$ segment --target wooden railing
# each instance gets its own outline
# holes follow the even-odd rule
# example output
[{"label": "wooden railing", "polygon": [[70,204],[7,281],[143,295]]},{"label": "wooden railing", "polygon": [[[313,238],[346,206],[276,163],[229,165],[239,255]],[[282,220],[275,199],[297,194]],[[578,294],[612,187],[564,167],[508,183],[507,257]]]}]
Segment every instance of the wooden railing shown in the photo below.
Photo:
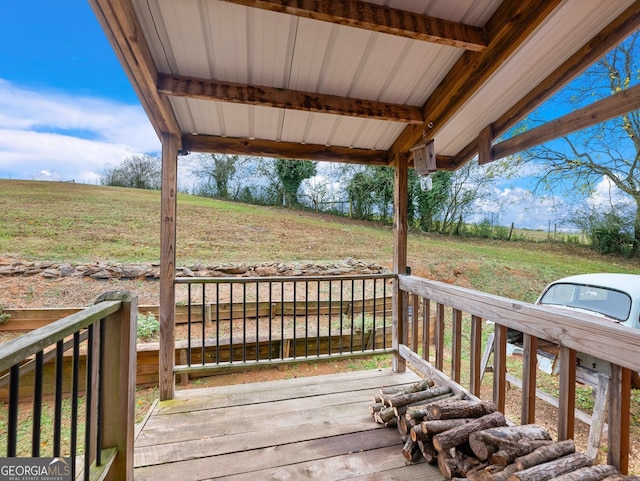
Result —
[{"label": "wooden railing", "polygon": [[222,368],[289,363],[321,359],[390,353],[392,348],[391,337],[392,280],[394,275],[374,275],[237,278],[176,278],[176,288],[187,290],[181,294],[187,298],[187,347],[182,350],[173,372],[184,376]]},{"label": "wooden railing", "polygon": [[[624,472],[628,471],[631,385],[631,373],[640,370],[640,332],[584,314],[564,312],[413,276],[399,276],[400,310],[406,313],[409,305],[416,319],[422,318],[420,313],[436,311],[432,352],[428,343],[422,345],[411,340],[408,332],[418,328],[415,321],[409,329],[408,316],[399,316],[404,320],[398,323],[398,356],[426,374],[438,376],[446,374],[472,397],[480,397],[483,371],[483,330],[495,333],[493,344],[493,373],[492,400],[502,412],[505,408],[507,389],[507,330],[511,329],[523,332],[522,381],[520,423],[525,424],[535,422],[538,342],[542,340],[559,345],[559,406],[557,432],[560,440],[574,438],[576,395],[576,352],[582,352],[611,363],[608,403],[609,415],[607,462]],[[429,324],[431,316],[427,315],[424,322]],[[423,326],[428,332],[429,326]]]},{"label": "wooden railing", "polygon": [[[0,345],[0,376],[9,376],[8,402],[0,404],[6,424],[6,457],[71,457],[70,469],[73,479],[100,479],[133,480],[133,444],[135,405],[135,377],[137,298],[125,292],[110,292],[101,296],[93,306]],[[44,365],[49,358],[55,358],[55,387],[51,402],[47,401],[43,392]],[[27,373],[33,373],[32,381],[33,403],[19,403],[19,395]],[[63,387],[66,383],[71,385],[70,402],[63,400]],[[70,371],[65,369],[69,356],[72,360]],[[24,427],[29,425],[31,429],[26,433]]]}]

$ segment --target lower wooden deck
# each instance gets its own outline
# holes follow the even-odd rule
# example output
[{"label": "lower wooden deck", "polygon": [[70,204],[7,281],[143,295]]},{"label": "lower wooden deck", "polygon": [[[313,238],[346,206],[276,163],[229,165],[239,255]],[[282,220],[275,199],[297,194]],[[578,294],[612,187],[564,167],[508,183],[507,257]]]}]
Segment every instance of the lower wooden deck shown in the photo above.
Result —
[{"label": "lower wooden deck", "polygon": [[385,428],[375,423],[368,412],[368,404],[379,387],[413,382],[419,378],[410,372],[400,374],[374,370],[260,383],[181,391],[177,392],[176,399],[157,404],[137,435],[135,445],[135,479],[156,481],[168,479],[183,481],[219,479],[260,481],[267,480],[406,480],[443,480],[437,468],[424,463],[405,466],[400,436],[395,428]]}]

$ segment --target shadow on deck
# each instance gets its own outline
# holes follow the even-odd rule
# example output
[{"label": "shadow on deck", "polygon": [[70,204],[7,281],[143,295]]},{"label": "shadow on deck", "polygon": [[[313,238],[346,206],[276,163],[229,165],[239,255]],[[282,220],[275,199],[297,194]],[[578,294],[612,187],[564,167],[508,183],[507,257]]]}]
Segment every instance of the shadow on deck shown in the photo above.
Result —
[{"label": "shadow on deck", "polygon": [[211,388],[178,391],[174,400],[158,403],[144,423],[135,440],[135,480],[177,479],[184,481],[211,479],[249,480],[253,481],[317,479],[325,481],[346,479],[355,480],[443,480],[438,468],[423,463],[407,466],[401,453],[402,443],[397,430],[383,427],[373,421],[368,411],[368,404],[380,387],[414,382],[419,378],[412,372],[396,374],[388,370],[376,370]]}]

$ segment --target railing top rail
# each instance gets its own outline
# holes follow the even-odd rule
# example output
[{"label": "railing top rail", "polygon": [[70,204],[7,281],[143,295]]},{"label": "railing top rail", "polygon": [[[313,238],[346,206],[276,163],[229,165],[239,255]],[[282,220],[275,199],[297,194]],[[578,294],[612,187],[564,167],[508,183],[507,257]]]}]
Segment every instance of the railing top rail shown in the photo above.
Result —
[{"label": "railing top rail", "polygon": [[0,345],[0,373],[5,370],[51,345],[111,314],[118,311],[121,307],[122,302],[118,300],[111,300],[98,303],[84,310],[66,317]]},{"label": "railing top rail", "polygon": [[333,275],[299,276],[245,277],[176,277],[175,284],[199,284],[208,283],[212,284],[233,283],[266,283],[270,282],[274,283],[301,282],[311,282],[335,280],[336,281],[378,279],[392,279],[398,276],[395,274],[390,273],[388,274],[369,274],[347,275]]},{"label": "railing top rail", "polygon": [[564,311],[543,306],[539,306],[470,289],[414,276],[399,276],[401,289],[497,323],[504,326],[544,339],[580,352],[592,353],[601,359],[636,371],[640,370],[640,356],[634,354],[640,352],[640,331],[628,328],[585,313]]}]

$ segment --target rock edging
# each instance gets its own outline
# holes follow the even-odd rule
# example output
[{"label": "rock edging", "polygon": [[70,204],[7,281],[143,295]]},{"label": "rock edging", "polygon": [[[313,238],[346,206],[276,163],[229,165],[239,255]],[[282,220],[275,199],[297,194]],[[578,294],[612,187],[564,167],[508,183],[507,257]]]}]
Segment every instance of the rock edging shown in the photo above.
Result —
[{"label": "rock edging", "polygon": [[[207,264],[201,263],[176,267],[176,277],[255,277],[333,275],[366,274],[382,274],[391,272],[386,267],[376,263],[347,259],[339,262],[322,264],[309,262],[291,263],[268,262],[257,264]],[[154,263],[119,264],[100,261],[88,264],[60,263],[49,261],[31,261],[16,257],[0,257],[0,276],[11,276],[18,277],[39,276],[49,279],[58,279],[71,276],[80,277],[87,277],[97,280],[109,280],[113,279],[154,281],[159,279],[160,273],[159,265]]]}]

